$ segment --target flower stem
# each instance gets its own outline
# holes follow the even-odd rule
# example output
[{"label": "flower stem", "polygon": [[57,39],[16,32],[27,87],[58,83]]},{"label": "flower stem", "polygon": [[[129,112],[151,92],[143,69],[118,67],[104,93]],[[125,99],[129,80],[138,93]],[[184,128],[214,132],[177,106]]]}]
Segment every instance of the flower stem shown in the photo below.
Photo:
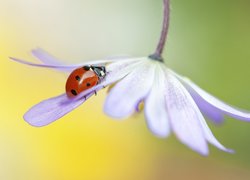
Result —
[{"label": "flower stem", "polygon": [[163,12],[163,22],[161,34],[160,39],[158,43],[157,47],[154,53],[148,57],[154,60],[163,61],[162,55],[165,45],[165,44],[167,37],[169,26],[169,13],[170,9],[169,4],[169,0],[163,0],[164,11]]}]

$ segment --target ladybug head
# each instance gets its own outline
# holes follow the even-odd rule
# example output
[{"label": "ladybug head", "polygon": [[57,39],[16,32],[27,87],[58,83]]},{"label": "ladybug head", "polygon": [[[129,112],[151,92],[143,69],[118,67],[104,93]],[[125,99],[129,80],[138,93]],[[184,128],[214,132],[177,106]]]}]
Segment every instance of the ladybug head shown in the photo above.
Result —
[{"label": "ladybug head", "polygon": [[106,75],[106,70],[105,66],[99,66],[91,65],[90,67],[97,75],[100,79],[103,79]]}]

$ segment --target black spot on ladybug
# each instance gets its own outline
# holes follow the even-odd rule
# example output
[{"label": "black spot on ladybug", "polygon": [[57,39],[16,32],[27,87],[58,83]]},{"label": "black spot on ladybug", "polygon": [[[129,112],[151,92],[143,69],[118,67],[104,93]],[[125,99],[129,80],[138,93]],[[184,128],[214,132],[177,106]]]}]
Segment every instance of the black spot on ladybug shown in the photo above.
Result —
[{"label": "black spot on ladybug", "polygon": [[90,70],[90,66],[83,66],[83,69],[87,71]]},{"label": "black spot on ladybug", "polygon": [[80,77],[78,76],[77,76],[74,78],[78,81],[80,81]]},{"label": "black spot on ladybug", "polygon": [[88,88],[91,84],[90,83],[86,83],[86,85]]},{"label": "black spot on ladybug", "polygon": [[72,94],[76,96],[77,94],[76,90],[72,89],[71,92]]}]

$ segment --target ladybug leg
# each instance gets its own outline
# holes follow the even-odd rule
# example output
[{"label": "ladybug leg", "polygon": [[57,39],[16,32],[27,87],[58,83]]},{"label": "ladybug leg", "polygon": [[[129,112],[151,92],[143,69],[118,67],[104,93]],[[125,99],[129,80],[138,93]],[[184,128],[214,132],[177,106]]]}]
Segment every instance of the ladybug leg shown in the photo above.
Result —
[{"label": "ladybug leg", "polygon": [[97,95],[97,91],[95,89],[95,95]]}]

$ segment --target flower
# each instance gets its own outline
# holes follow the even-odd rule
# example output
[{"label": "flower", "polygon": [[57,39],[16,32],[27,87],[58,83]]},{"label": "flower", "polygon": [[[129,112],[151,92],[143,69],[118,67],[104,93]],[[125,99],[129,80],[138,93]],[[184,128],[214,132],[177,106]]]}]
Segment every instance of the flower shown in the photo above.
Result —
[{"label": "flower", "polygon": [[107,74],[106,78],[99,84],[90,89],[83,92],[73,99],[69,99],[65,93],[59,96],[44,101],[32,107],[24,116],[25,121],[34,126],[42,126],[47,125],[60,118],[80,105],[97,91],[109,85],[116,83],[107,96],[104,106],[105,113],[114,118],[121,119],[128,117],[134,113],[138,107],[140,103],[144,102],[144,111],[145,117],[148,127],[152,133],[159,137],[168,137],[172,131],[179,140],[193,150],[203,155],[209,155],[208,142],[219,149],[232,154],[233,150],[225,148],[214,136],[204,119],[203,114],[218,124],[223,121],[225,114],[238,119],[246,121],[250,121],[250,113],[230,106],[209,94],[196,85],[190,80],[178,74],[166,67],[164,63],[154,60],[149,57],[137,58],[128,58],[121,60],[111,60],[97,61],[75,65],[62,65],[59,61],[40,49],[32,50],[33,55],[45,64],[37,64],[31,63],[15,58],[10,59],[26,64],[36,66],[52,68],[64,71],[71,71],[76,68],[88,64],[106,64]]}]

